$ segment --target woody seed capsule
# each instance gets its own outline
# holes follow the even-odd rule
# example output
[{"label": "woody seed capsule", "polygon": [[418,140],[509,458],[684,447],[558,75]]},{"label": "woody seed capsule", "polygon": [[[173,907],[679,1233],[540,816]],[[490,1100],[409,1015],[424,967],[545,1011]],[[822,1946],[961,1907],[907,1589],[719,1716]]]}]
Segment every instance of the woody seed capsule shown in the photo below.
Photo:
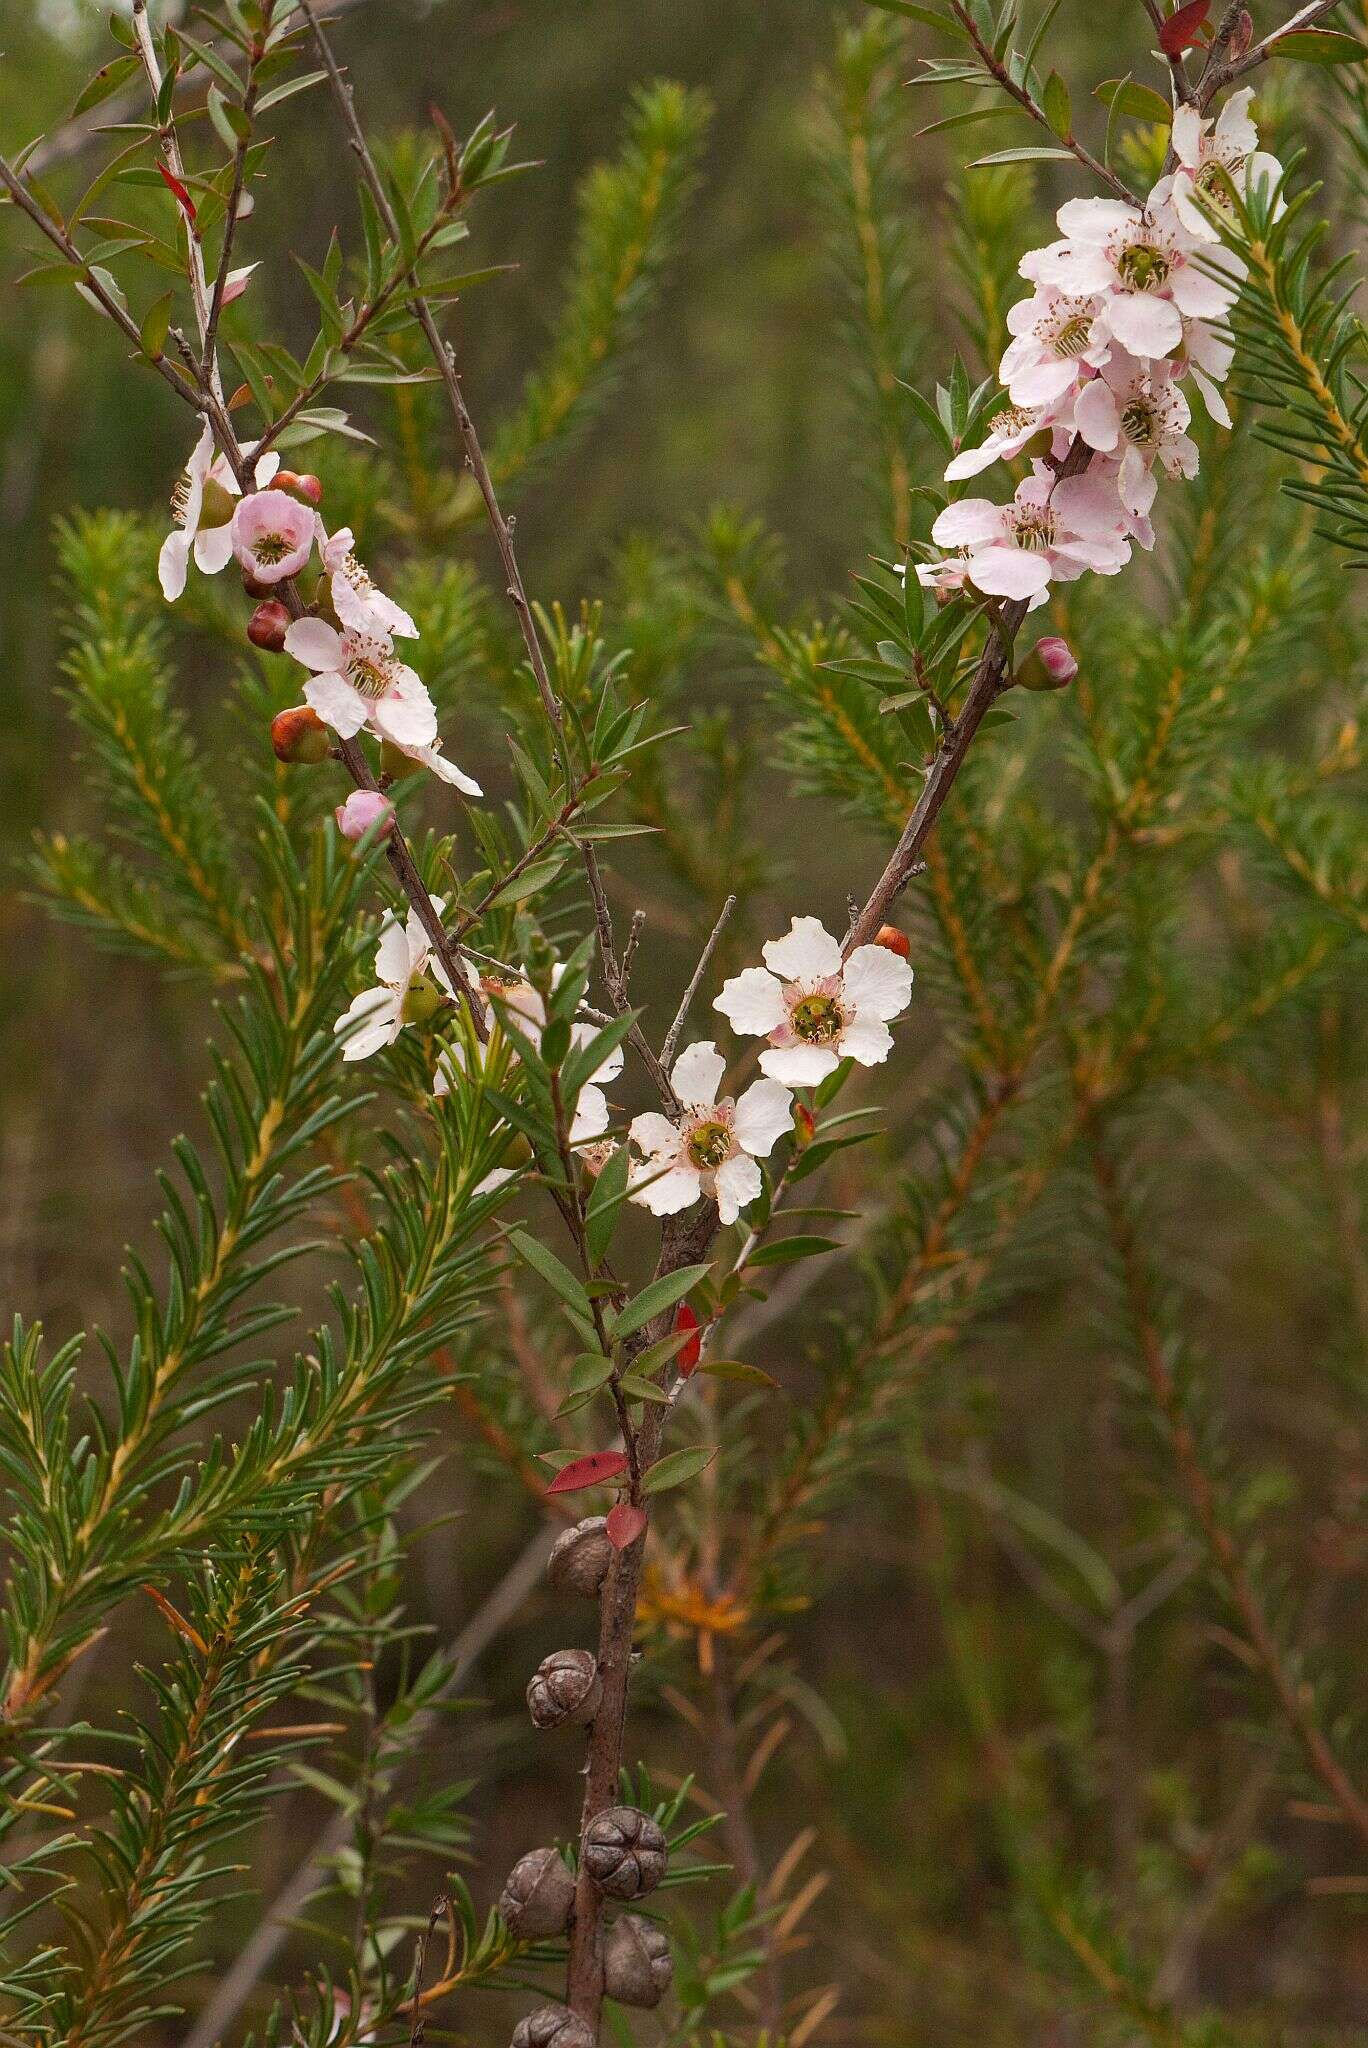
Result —
[{"label": "woody seed capsule", "polygon": [[593,1653],[582,1649],[567,1649],[552,1653],[541,1664],[527,1687],[527,1702],[534,1725],[543,1731],[567,1722],[588,1723],[595,1717],[602,1695],[602,1685]]},{"label": "woody seed capsule", "polygon": [[606,1517],[597,1516],[587,1518],[563,1532],[554,1545],[547,1563],[547,1576],[554,1589],[593,1598],[597,1596],[613,1559],[614,1549],[606,1533]]},{"label": "woody seed capsule", "polygon": [[512,1933],[520,1939],[539,1940],[562,1934],[568,1925],[575,1895],[575,1878],[558,1852],[550,1847],[533,1850],[519,1860],[509,1874],[498,1903],[499,1915]]},{"label": "woody seed capsule", "polygon": [[582,1862],[596,1886],[609,1897],[626,1901],[644,1897],[657,1887],[667,1868],[668,1850],[663,1831],[652,1817],[635,1808],[619,1806],[603,1810],[588,1823],[582,1839]]},{"label": "woody seed capsule", "polygon": [[607,1995],[623,2005],[653,2009],[669,1989],[673,1974],[669,1935],[661,1926],[636,1914],[625,1914],[610,1927],[604,1941],[604,1987]]},{"label": "woody seed capsule", "polygon": [[512,2037],[511,2048],[594,2048],[595,2034],[585,2022],[563,2006],[553,2005],[538,2009],[519,2022]]}]

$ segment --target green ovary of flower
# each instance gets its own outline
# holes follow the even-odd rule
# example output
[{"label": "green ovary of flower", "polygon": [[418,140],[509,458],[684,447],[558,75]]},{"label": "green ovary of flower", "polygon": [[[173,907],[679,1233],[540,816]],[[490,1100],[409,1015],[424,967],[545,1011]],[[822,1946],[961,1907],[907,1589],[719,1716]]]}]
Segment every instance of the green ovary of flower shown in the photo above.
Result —
[{"label": "green ovary of flower", "polygon": [[1068,358],[1076,358],[1082,355],[1089,346],[1092,324],[1091,315],[1079,314],[1071,317],[1059,329],[1055,337],[1054,347],[1059,355]]},{"label": "green ovary of flower", "polygon": [[273,566],[278,564],[294,551],[294,543],[285,536],[277,533],[264,533],[254,538],[251,543],[251,551],[255,559],[263,566]]},{"label": "green ovary of flower", "polygon": [[691,1132],[687,1141],[687,1148],[690,1159],[697,1168],[703,1171],[715,1170],[727,1160],[733,1148],[732,1135],[728,1126],[719,1120],[713,1120],[699,1125]]},{"label": "green ovary of flower", "polygon": [[404,996],[402,1015],[406,1024],[424,1025],[430,1023],[444,1006],[444,998],[435,985],[425,978],[412,985]]},{"label": "green ovary of flower", "polygon": [[1123,250],[1117,261],[1117,270],[1123,281],[1137,292],[1146,292],[1160,289],[1168,279],[1172,266],[1168,256],[1157,247],[1136,242]]},{"label": "green ovary of flower", "polygon": [[801,998],[795,1005],[791,1014],[791,1025],[797,1036],[809,1044],[826,1044],[839,1036],[844,1020],[840,1007],[833,997],[821,994],[814,994]]}]

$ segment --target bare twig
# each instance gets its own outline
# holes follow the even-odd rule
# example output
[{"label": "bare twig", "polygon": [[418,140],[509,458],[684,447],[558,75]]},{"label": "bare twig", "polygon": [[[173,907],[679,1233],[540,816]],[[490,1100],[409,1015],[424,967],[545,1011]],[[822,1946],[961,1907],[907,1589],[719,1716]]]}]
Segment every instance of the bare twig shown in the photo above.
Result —
[{"label": "bare twig", "polygon": [[1198,103],[1204,113],[1214,97],[1227,86],[1277,54],[1277,46],[1288,35],[1313,27],[1337,8],[1341,0],[1311,0],[1279,27],[1261,39],[1239,58],[1225,62],[1217,57],[1217,49],[1223,49],[1219,35],[1199,84]]},{"label": "bare twig", "polygon": [[667,1072],[672,1063],[678,1040],[693,1002],[738,899],[734,893],[727,898],[712,930],[661,1047],[660,1060],[662,1066]]}]

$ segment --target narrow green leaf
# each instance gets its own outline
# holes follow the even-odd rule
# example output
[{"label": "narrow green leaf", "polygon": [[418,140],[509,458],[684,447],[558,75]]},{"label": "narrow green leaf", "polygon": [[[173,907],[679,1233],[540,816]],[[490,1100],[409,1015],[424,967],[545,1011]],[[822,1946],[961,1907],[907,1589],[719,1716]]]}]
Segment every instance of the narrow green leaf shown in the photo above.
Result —
[{"label": "narrow green leaf", "polygon": [[716,1454],[716,1447],[698,1446],[683,1449],[667,1454],[654,1464],[642,1480],[642,1493],[653,1495],[672,1489],[695,1477],[711,1463]]}]

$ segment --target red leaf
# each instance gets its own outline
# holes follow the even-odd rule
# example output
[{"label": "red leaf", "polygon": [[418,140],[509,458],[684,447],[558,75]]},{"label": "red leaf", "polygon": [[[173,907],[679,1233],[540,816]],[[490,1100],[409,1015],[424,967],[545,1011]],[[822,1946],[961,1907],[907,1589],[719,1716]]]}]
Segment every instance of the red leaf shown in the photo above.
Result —
[{"label": "red leaf", "polygon": [[[681,1347],[676,1355],[681,1377],[688,1378],[697,1367],[701,1354],[701,1337],[693,1335]],[[674,1328],[676,1332],[698,1332],[699,1320],[694,1310],[685,1303],[676,1312]]]},{"label": "red leaf", "polygon": [[568,1463],[550,1482],[546,1491],[551,1494],[569,1493],[607,1482],[619,1476],[627,1470],[628,1462],[624,1453],[611,1451],[587,1454]]},{"label": "red leaf", "polygon": [[1164,53],[1171,57],[1179,55],[1197,41],[1197,33],[1209,12],[1210,0],[1188,0],[1188,4],[1181,6],[1162,25],[1159,32],[1159,42]]},{"label": "red leaf", "polygon": [[162,163],[158,161],[157,168],[164,182],[176,198],[187,218],[193,224],[197,217],[197,209],[186,186]]},{"label": "red leaf", "polygon": [[628,1502],[619,1502],[609,1513],[606,1519],[606,1533],[613,1546],[620,1552],[628,1548],[642,1535],[647,1525],[647,1515],[643,1509]]}]

